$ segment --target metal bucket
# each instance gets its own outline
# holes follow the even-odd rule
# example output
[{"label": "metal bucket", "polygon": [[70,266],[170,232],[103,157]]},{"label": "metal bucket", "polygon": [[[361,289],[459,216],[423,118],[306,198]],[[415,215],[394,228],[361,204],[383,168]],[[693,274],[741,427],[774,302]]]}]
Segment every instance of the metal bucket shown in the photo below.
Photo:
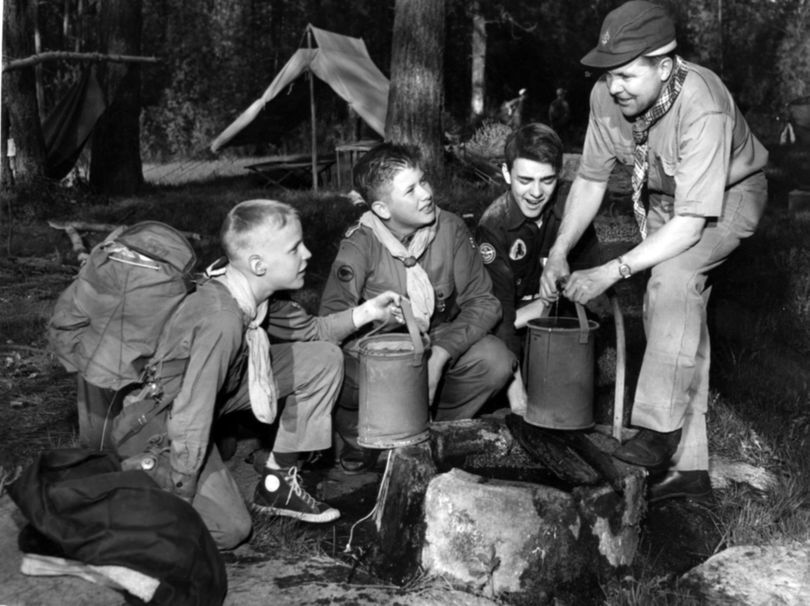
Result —
[{"label": "metal bucket", "polygon": [[599,328],[599,323],[587,319],[583,306],[576,303],[577,318],[559,317],[546,317],[533,320],[528,323],[525,345],[523,373],[526,383],[528,404],[524,418],[527,423],[540,427],[565,430],[578,430],[593,427],[594,371],[595,364],[594,341],[591,334]]},{"label": "metal bucket", "polygon": [[386,334],[370,335],[359,341],[359,373],[358,388],[359,396],[358,445],[369,448],[394,448],[422,442],[429,437],[428,427],[429,417],[427,360],[427,337],[423,337],[416,326],[408,301],[403,298],[402,307],[409,334]]}]

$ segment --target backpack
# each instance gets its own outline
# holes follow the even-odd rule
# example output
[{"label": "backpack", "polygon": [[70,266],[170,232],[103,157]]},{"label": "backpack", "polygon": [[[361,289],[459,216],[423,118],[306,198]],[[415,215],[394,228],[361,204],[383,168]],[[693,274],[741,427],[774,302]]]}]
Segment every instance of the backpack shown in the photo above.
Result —
[{"label": "backpack", "polygon": [[171,226],[155,221],[144,221],[131,226],[118,228],[92,249],[88,258],[74,281],[59,297],[48,327],[48,336],[51,347],[64,367],[71,372],[77,372],[88,382],[99,387],[116,390],[138,381],[145,365],[155,352],[164,325],[183,299],[194,289],[191,272],[197,260],[193,249],[186,238]]}]

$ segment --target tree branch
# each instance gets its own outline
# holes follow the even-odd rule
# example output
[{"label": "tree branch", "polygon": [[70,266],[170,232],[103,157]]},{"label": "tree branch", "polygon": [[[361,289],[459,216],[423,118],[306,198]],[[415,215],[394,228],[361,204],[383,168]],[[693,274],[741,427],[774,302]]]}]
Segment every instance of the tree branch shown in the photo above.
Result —
[{"label": "tree branch", "polygon": [[[81,231],[112,232],[121,225],[104,223],[93,223],[81,221],[66,221],[48,220],[48,225],[55,229],[68,231],[66,230],[71,229]],[[200,233],[178,230],[182,235],[191,240],[202,241]]]},{"label": "tree branch", "polygon": [[101,53],[85,53],[65,51],[49,51],[30,56],[25,58],[8,61],[3,66],[3,72],[8,70],[19,69],[35,65],[44,62],[54,60],[93,61],[104,61],[134,63],[145,63],[152,64],[160,62],[159,58],[151,57],[103,54]]}]

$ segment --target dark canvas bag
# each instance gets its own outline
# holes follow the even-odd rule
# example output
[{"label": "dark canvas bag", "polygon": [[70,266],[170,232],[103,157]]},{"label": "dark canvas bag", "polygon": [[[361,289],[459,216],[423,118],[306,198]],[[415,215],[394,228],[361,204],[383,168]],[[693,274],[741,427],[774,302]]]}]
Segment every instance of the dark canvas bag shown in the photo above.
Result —
[{"label": "dark canvas bag", "polygon": [[61,449],[43,452],[9,488],[9,494],[33,527],[56,545],[65,557],[94,565],[114,565],[126,567],[161,581],[150,604],[178,606],[202,606],[222,604],[227,591],[227,579],[224,563],[210,534],[197,511],[188,503],[159,487],[143,471],[122,471],[115,454],[81,449]]},{"label": "dark canvas bag", "polygon": [[49,325],[49,341],[59,360],[68,371],[76,371],[88,382],[98,387],[116,390],[138,381],[145,364],[154,354],[164,324],[193,287],[190,273],[196,263],[196,254],[187,239],[171,226],[155,221],[145,221],[115,231],[93,249],[74,282],[59,297]]}]

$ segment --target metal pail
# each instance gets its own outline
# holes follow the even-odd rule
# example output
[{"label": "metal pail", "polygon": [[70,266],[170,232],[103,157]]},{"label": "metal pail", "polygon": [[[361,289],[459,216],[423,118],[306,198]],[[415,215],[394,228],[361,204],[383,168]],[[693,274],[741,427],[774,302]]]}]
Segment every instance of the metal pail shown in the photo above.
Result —
[{"label": "metal pail", "polygon": [[420,335],[414,321],[409,302],[403,298],[402,308],[409,334],[390,333],[367,336],[358,343],[360,364],[358,386],[359,398],[358,445],[369,448],[393,448],[422,442],[429,437],[428,427],[429,417],[427,360],[427,338]]},{"label": "metal pail", "polygon": [[523,373],[526,383],[528,404],[524,419],[529,424],[550,429],[575,430],[593,428],[594,371],[595,361],[593,332],[599,328],[599,323],[587,319],[583,306],[576,303],[577,318],[559,317],[546,317],[533,320],[528,323],[525,345]]}]

